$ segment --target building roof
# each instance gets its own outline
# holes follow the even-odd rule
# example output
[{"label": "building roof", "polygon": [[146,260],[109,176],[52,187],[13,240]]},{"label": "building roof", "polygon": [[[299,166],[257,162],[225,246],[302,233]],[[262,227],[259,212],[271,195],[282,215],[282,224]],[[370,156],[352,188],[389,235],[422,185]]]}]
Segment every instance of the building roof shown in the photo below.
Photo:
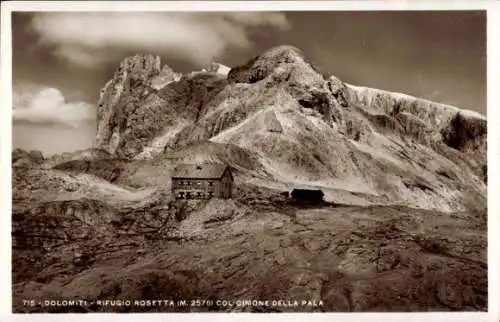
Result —
[{"label": "building roof", "polygon": [[180,178],[203,179],[220,179],[224,173],[228,166],[224,164],[212,163],[208,163],[204,164],[182,164],[177,166],[173,171],[172,178]]}]

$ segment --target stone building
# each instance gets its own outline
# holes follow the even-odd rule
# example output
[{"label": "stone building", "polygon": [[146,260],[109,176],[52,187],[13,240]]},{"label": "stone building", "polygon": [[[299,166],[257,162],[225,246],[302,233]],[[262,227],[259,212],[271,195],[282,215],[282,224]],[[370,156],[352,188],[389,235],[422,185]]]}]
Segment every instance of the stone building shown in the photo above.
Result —
[{"label": "stone building", "polygon": [[213,197],[218,198],[231,198],[233,178],[230,168],[226,164],[208,163],[206,164],[182,164],[176,167],[172,175],[172,191],[176,199],[209,199]]}]

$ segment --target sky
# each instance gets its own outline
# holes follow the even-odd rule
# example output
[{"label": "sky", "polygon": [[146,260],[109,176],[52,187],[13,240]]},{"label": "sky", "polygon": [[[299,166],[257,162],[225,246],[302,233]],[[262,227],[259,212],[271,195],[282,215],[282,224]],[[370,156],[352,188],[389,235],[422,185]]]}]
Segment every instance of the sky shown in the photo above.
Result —
[{"label": "sky", "polygon": [[159,55],[174,71],[185,72],[202,69],[214,61],[233,67],[244,63],[252,57],[273,46],[288,44],[300,48],[312,62],[325,72],[336,76],[347,83],[409,94],[486,114],[486,13],[479,11],[442,11],[438,12],[400,11],[331,11],[327,12],[168,13],[164,12],[108,12],[12,13],[13,85],[13,148],[36,149],[48,155],[91,147],[96,130],[96,105],[100,89],[109,80],[123,58],[136,53],[151,53]]}]

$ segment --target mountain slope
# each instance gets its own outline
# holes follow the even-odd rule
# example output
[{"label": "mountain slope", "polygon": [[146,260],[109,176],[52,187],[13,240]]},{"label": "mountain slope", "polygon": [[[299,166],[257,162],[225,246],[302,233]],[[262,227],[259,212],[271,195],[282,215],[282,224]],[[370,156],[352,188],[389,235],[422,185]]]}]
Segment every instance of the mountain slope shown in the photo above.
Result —
[{"label": "mountain slope", "polygon": [[[157,56],[135,56],[124,62],[122,66],[154,66],[149,68],[122,68],[122,74],[112,80],[111,84],[125,84],[119,98],[111,101],[104,99],[114,93],[105,87],[99,115],[114,115],[99,118],[99,128],[95,146],[121,157],[140,159],[161,158],[164,152],[208,141],[234,145],[256,156],[266,178],[255,181],[264,186],[292,187],[296,185],[318,186],[326,189],[328,198],[334,202],[342,199],[333,190],[367,194],[383,203],[401,204],[443,211],[458,211],[483,208],[485,204],[486,142],[486,119],[480,115],[405,95],[349,85],[333,76],[326,77],[310,64],[299,49],[289,46],[274,47],[254,58],[244,65],[232,68],[226,78],[219,73],[207,72],[184,76],[159,90],[150,89],[148,75],[156,75],[160,65]],[[135,83],[135,89],[127,84]]]}]

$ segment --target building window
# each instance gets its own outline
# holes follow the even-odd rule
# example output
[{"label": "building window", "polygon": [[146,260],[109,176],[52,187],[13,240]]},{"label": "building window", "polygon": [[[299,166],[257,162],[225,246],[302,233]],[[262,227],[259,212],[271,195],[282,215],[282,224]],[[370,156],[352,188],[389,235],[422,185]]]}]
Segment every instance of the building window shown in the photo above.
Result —
[{"label": "building window", "polygon": [[213,182],[211,181],[209,181],[208,184],[209,186],[213,186]]}]

